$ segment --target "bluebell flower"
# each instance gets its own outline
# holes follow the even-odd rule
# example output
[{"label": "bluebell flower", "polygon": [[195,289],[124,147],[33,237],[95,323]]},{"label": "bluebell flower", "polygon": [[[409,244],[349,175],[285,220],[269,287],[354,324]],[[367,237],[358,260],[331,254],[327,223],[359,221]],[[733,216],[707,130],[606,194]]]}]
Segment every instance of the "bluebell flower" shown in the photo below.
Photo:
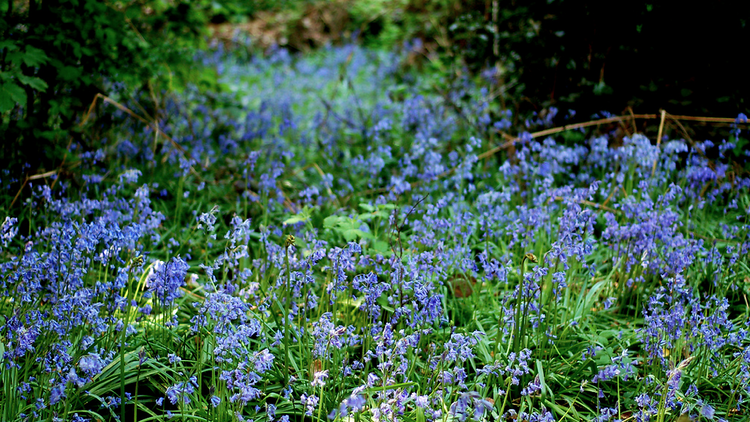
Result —
[{"label": "bluebell flower", "polygon": [[166,263],[158,261],[154,264],[153,268],[146,281],[146,286],[149,292],[155,295],[159,301],[159,305],[168,307],[178,298],[182,296],[180,288],[185,285],[185,280],[189,266],[187,263],[178,256]]},{"label": "bluebell flower", "polygon": [[329,370],[325,370],[323,371],[315,372],[311,384],[312,387],[321,387],[325,386],[329,373]]},{"label": "bluebell flower", "polygon": [[87,376],[92,377],[98,374],[106,366],[106,362],[102,359],[98,353],[91,353],[80,358],[79,363],[79,367]]},{"label": "bluebell flower", "polygon": [[317,406],[319,401],[319,396],[314,395],[301,394],[300,401],[304,404],[306,409],[305,414],[308,416],[312,416]]}]

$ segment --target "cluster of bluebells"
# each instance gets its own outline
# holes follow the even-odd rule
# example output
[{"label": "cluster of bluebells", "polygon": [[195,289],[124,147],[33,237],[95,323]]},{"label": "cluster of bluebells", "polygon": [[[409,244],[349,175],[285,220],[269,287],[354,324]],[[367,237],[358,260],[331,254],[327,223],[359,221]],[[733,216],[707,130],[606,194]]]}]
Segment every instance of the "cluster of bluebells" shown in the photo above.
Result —
[{"label": "cluster of bluebells", "polygon": [[[28,420],[61,414],[71,408],[103,406],[114,415],[134,398],[95,395],[104,370],[132,358],[129,368],[160,368],[159,396],[153,400],[166,416],[205,414],[216,418],[286,420],[292,415],[339,420],[360,416],[377,422],[406,419],[475,421],[505,419],[551,422],[563,416],[550,397],[570,393],[595,410],[591,420],[615,420],[621,407],[632,406],[637,421],[651,421],[659,413],[699,413],[706,419],[718,418],[717,396],[697,390],[706,377],[734,392],[732,407],[740,409],[750,393],[748,322],[736,308],[747,279],[748,232],[746,201],[750,179],[728,174],[735,144],[670,140],[658,146],[642,134],[628,136],[616,147],[607,135],[574,145],[522,132],[510,152],[497,161],[478,158],[491,144],[479,136],[467,137],[462,121],[469,119],[473,130],[508,130],[512,113],[491,114],[486,93],[464,78],[446,95],[424,95],[418,80],[407,81],[406,93],[392,91],[397,53],[379,53],[349,46],[325,48],[319,57],[297,57],[280,48],[243,60],[220,51],[200,57],[218,69],[222,81],[247,94],[221,100],[245,110],[214,108],[192,88],[168,100],[158,127],[174,139],[158,151],[175,185],[139,184],[141,170],[122,170],[109,186],[98,165],[109,157],[145,169],[154,169],[153,131],[129,122],[115,148],[81,153],[86,183],[97,188],[74,199],[65,185],[37,187],[32,206],[49,216],[34,234],[20,235],[16,218],[6,218],[0,227],[3,369],[20,378],[17,389],[3,389],[3,410]],[[167,222],[185,220],[153,210],[152,197],[194,204],[190,232],[207,240],[195,260],[177,239],[167,238]],[[587,327],[601,313],[607,321],[638,318],[637,326],[594,336]],[[725,223],[709,232],[724,236],[713,240],[689,219],[721,207]],[[227,202],[198,213],[208,183],[232,193]],[[552,124],[557,110],[551,109],[526,121],[526,130]],[[338,97],[316,95],[318,87],[345,82],[351,87]],[[473,98],[461,115],[454,111],[466,97]],[[323,223],[307,214],[328,211]],[[165,247],[178,253],[149,257]],[[638,394],[618,395],[621,384]]]},{"label": "cluster of bluebells", "polygon": [[[129,287],[143,270],[142,254],[159,241],[159,227],[165,217],[151,208],[148,185],[136,186],[133,197],[125,198],[122,192],[137,182],[139,172],[125,172],[120,183],[107,187],[99,198],[88,198],[85,192],[76,201],[52,192],[48,186],[35,187],[34,207],[50,216],[56,216],[45,227],[28,236],[19,235],[13,219],[8,219],[3,227],[5,245],[12,240],[20,240],[22,247],[7,250],[0,268],[0,290],[4,299],[0,307],[4,316],[0,331],[4,352],[2,357],[3,373],[14,374],[19,388],[3,401],[11,404],[18,417],[36,419],[42,417],[44,411],[61,412],[68,402],[102,400],[110,410],[116,408],[129,399],[125,397],[106,399],[89,395],[86,388],[119,354],[138,330],[134,322],[148,314],[149,300],[144,294],[136,298],[129,294]],[[167,283],[155,290],[162,301],[173,296],[178,287]],[[160,279],[167,280],[185,275],[177,268],[167,266],[160,270]],[[32,367],[38,368],[38,372],[28,370]]]}]

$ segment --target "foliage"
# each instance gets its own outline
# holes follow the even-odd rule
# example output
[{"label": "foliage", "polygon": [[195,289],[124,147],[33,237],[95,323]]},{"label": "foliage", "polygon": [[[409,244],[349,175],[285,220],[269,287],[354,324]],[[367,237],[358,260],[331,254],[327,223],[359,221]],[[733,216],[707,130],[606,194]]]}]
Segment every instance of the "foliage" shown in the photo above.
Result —
[{"label": "foliage", "polygon": [[520,94],[528,98],[527,108],[554,105],[563,112],[575,107],[583,119],[600,110],[619,112],[627,106],[650,112],[664,108],[675,114],[693,114],[697,115],[733,113],[748,108],[748,91],[735,83],[741,78],[744,65],[733,51],[737,40],[747,38],[749,29],[744,23],[750,16],[750,9],[743,7],[736,9],[729,2],[713,8],[679,2],[631,2],[618,8],[616,17],[603,4],[574,0],[525,2],[506,7],[514,18],[502,20],[500,43],[503,57],[517,56],[512,61],[519,74],[516,97]]},{"label": "foliage", "polygon": [[750,92],[742,83],[746,66],[737,52],[741,40],[748,39],[750,7],[726,2],[710,8],[697,3],[640,1],[627,3],[617,8],[616,17],[606,4],[580,0],[545,0],[504,2],[479,0],[458,1],[452,0],[430,1],[405,0],[378,2],[354,2],[352,7],[365,29],[364,39],[371,45],[392,45],[417,38],[423,43],[417,52],[440,64],[445,77],[451,78],[463,71],[482,73],[495,83],[501,100],[511,104],[519,122],[552,106],[560,110],[555,122],[561,123],[575,109],[579,117],[570,121],[584,121],[599,111],[618,113],[630,106],[637,111],[653,113],[663,107],[674,114],[723,115],[749,110]]},{"label": "foliage", "polygon": [[[222,91],[207,93],[191,86],[160,98],[156,126],[133,118],[140,96],[96,111],[119,123],[85,148],[75,143],[68,172],[32,179],[34,195],[0,225],[0,341],[4,366],[0,379],[0,411],[3,420],[171,420],[458,420],[673,420],[682,415],[709,420],[743,420],[750,383],[748,281],[750,185],[741,148],[748,118],[739,116],[730,139],[714,143],[665,138],[655,143],[641,133],[631,133],[619,144],[612,134],[570,136],[567,141],[521,133],[506,152],[484,153],[498,146],[491,129],[509,126],[512,113],[502,109],[503,120],[493,121],[487,108],[492,93],[465,75],[443,92],[436,92],[433,75],[401,75],[398,63],[409,55],[344,45],[298,57],[279,47],[265,56],[241,56],[219,50],[198,56],[202,63],[213,68]],[[5,181],[19,176],[5,169],[0,202],[7,211],[17,192]]]},{"label": "foliage", "polygon": [[160,90],[180,67],[169,67],[192,57],[192,47],[201,41],[206,18],[202,10],[209,2],[169,2],[155,1],[137,2],[127,1],[105,2],[90,0],[66,0],[50,1],[33,0],[26,2],[6,1],[0,8],[0,79],[4,95],[0,101],[1,130],[4,139],[2,160],[5,165],[13,164],[16,168],[28,161],[32,171],[58,164],[70,136],[85,148],[90,141],[81,136],[76,126],[97,93],[129,95],[142,88]]}]

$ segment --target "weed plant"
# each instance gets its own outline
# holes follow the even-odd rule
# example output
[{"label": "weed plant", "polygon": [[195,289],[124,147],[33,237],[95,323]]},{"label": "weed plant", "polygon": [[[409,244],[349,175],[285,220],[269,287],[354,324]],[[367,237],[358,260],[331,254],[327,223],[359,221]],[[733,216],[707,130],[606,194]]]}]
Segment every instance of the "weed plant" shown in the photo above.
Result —
[{"label": "weed plant", "polygon": [[[297,57],[282,49],[247,57],[218,50],[200,57],[224,91],[206,93],[195,87],[167,94],[149,106],[153,125],[144,125],[120,109],[105,110],[123,124],[107,137],[69,147],[76,159],[56,175],[27,179],[35,194],[23,203],[22,213],[3,219],[0,273],[0,416],[1,420],[360,421],[671,421],[682,415],[696,420],[745,421],[750,384],[748,233],[750,229],[747,166],[739,128],[729,140],[697,142],[632,134],[621,141],[609,136],[537,139],[522,131],[510,150],[490,155],[510,121],[489,119],[490,94],[477,81],[465,79],[439,95],[434,92],[430,74],[403,74],[398,55],[346,46]],[[2,176],[5,210],[16,200],[17,174]],[[146,109],[133,99],[123,104],[136,113]],[[528,131],[546,121],[528,122]]]}]

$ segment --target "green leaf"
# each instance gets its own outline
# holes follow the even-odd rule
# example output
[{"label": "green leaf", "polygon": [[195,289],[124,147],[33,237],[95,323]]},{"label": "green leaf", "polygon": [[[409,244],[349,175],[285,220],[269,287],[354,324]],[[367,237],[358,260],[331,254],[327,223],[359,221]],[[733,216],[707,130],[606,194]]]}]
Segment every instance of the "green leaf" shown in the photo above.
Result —
[{"label": "green leaf", "polygon": [[333,215],[326,217],[323,222],[324,222],[324,228],[331,229],[335,227],[339,224],[342,217],[334,215]]},{"label": "green leaf", "polygon": [[358,234],[356,229],[351,229],[349,230],[342,231],[342,234],[347,242],[350,242],[355,240]]},{"label": "green leaf", "polygon": [[0,41],[0,50],[5,49],[9,51],[14,51],[18,49],[17,45],[12,41],[8,40],[4,40]]},{"label": "green leaf", "polygon": [[361,208],[368,212],[372,213],[373,212],[375,208],[372,206],[366,203],[360,203],[359,206]]},{"label": "green leaf", "polygon": [[27,98],[26,94],[21,87],[13,83],[5,83],[0,86],[0,113],[6,112],[12,109],[17,103],[25,103]]},{"label": "green leaf", "polygon": [[420,407],[417,406],[416,409],[416,422],[425,422],[426,420],[424,413],[424,410]]},{"label": "green leaf", "polygon": [[68,81],[72,81],[80,77],[82,73],[81,69],[76,67],[70,66],[63,66],[59,71],[58,75],[64,80]]},{"label": "green leaf", "polygon": [[23,57],[23,60],[26,65],[31,67],[40,65],[47,62],[48,58],[44,51],[31,46],[26,46],[26,52]]},{"label": "green leaf", "polygon": [[139,8],[135,7],[129,7],[129,8],[125,10],[125,17],[129,19],[134,19],[140,17],[141,12]]},{"label": "green leaf", "polygon": [[306,206],[295,215],[290,217],[283,221],[283,225],[291,225],[296,224],[300,222],[306,222],[310,220],[312,216],[313,208]]},{"label": "green leaf", "polygon": [[372,245],[372,249],[381,254],[385,255],[391,252],[390,246],[387,242],[380,240],[375,240]]},{"label": "green leaf", "polygon": [[46,90],[48,86],[46,82],[41,79],[36,77],[32,77],[21,74],[18,76],[18,80],[22,83],[31,87],[38,91],[42,91]]},{"label": "green leaf", "polygon": [[544,371],[543,364],[541,360],[537,359],[536,361],[537,373],[540,381],[541,389],[542,394],[549,395],[553,398],[555,397],[552,392],[549,388],[546,383]]},{"label": "green leaf", "polygon": [[355,308],[359,309],[364,302],[364,297],[357,298],[356,300],[351,298],[352,297],[346,297],[346,298],[340,301],[339,303],[340,303],[347,306],[351,306]]},{"label": "green leaf", "polygon": [[296,216],[291,217],[283,221],[283,225],[293,225],[298,223],[306,221],[310,218],[305,216],[300,215],[296,215]]}]

